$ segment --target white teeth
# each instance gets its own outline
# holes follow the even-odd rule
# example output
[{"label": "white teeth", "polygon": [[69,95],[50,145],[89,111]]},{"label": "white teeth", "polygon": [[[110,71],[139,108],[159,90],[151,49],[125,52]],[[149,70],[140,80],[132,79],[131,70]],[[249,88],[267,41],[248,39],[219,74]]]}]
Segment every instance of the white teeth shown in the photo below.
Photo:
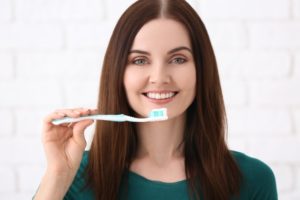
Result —
[{"label": "white teeth", "polygon": [[174,92],[171,92],[167,93],[146,93],[147,97],[154,99],[165,99],[173,97],[175,94]]}]

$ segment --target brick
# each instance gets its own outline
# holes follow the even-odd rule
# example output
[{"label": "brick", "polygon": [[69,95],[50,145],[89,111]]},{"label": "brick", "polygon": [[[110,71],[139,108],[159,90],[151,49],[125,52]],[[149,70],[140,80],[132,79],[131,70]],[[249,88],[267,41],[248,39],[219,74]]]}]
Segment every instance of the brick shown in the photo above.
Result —
[{"label": "brick", "polygon": [[278,199],[283,200],[299,200],[300,198],[300,193],[299,189],[296,191],[284,193],[283,194],[281,193],[278,194]]},{"label": "brick", "polygon": [[294,184],[294,180],[295,174],[292,172],[294,172],[291,166],[283,164],[279,164],[281,165],[272,165],[271,167],[274,173],[276,180],[277,185],[277,189],[281,192],[290,191],[293,189]]},{"label": "brick", "polygon": [[299,90],[300,81],[298,80],[280,80],[275,81],[266,81],[254,82],[250,84],[250,102],[254,105],[269,107],[277,106],[282,107],[299,106],[300,104],[300,93],[296,92],[294,92]]},{"label": "brick", "polygon": [[0,155],[1,159],[0,161],[0,165],[6,164],[10,165],[12,164],[16,165],[25,164],[36,164],[40,165],[45,162],[45,158],[41,140],[41,136],[33,139],[30,139],[23,137],[16,138],[12,139],[8,139],[4,138],[0,140]]},{"label": "brick", "polygon": [[16,189],[16,180],[14,172],[10,167],[2,166],[0,168],[0,178],[1,176],[0,183],[0,194],[5,193],[14,192]]},{"label": "brick", "polygon": [[277,79],[284,79],[288,77],[291,71],[291,58],[288,53],[282,52],[271,52],[243,51],[222,51],[218,53],[217,58],[221,75],[221,77],[232,79],[247,80],[263,80],[270,79],[268,80]]},{"label": "brick", "polygon": [[46,49],[58,49],[62,47],[63,43],[62,31],[59,25],[41,24],[27,24],[15,23],[13,24],[4,24],[0,25],[0,49],[11,49],[15,48],[19,50]]},{"label": "brick", "polygon": [[1,199],[10,200],[17,200],[15,199],[21,200],[25,200],[32,199],[33,195],[33,193],[12,193],[10,194],[1,194]]},{"label": "brick", "polygon": [[33,194],[35,193],[38,188],[39,185],[45,171],[45,168],[40,166],[22,165],[20,166],[19,166],[17,170],[19,181],[19,188],[20,192],[29,192]]},{"label": "brick", "polygon": [[59,21],[66,20],[70,21],[79,20],[101,20],[103,17],[103,13],[104,9],[103,8],[102,1],[94,0],[62,0],[64,1],[56,0],[47,1],[49,0],[29,0],[25,2],[21,0],[16,0],[16,16],[19,21]]},{"label": "brick", "polygon": [[0,3],[0,21],[8,21],[12,19],[12,5],[10,0],[1,0]]},{"label": "brick", "polygon": [[293,2],[293,16],[298,19],[300,18],[300,0],[295,0],[291,1]]},{"label": "brick", "polygon": [[289,1],[281,0],[266,0],[262,1],[258,0],[247,1],[233,0],[222,1],[222,0],[204,0],[199,3],[200,4],[199,9],[202,16],[209,19],[268,19],[284,19],[288,18],[289,14]]},{"label": "brick", "polygon": [[13,119],[12,112],[6,109],[0,109],[0,120],[1,124],[0,137],[3,136],[8,136],[13,134],[13,125],[14,127],[13,123],[14,123]]},{"label": "brick", "polygon": [[67,47],[73,49],[97,49],[101,48],[103,52],[107,47],[115,24],[114,23],[109,21],[110,22],[92,23],[86,23],[69,24],[66,29],[66,33],[67,35],[66,39]]},{"label": "brick", "polygon": [[300,40],[299,36],[300,28],[300,23],[296,21],[294,22],[271,22],[265,23],[267,22],[255,23],[249,24],[250,47],[256,48],[271,49],[283,49],[288,50],[292,49],[292,50],[300,48]]},{"label": "brick", "polygon": [[92,81],[86,82],[69,82],[64,86],[65,90],[66,102],[65,107],[81,107],[96,108],[97,104],[98,96],[98,88],[99,90],[98,84],[99,86],[98,81],[90,82]]},{"label": "brick", "polygon": [[43,82],[41,81],[31,82],[24,80],[25,81],[5,82],[0,84],[0,93],[6,95],[1,96],[0,107],[5,107],[9,106],[10,107],[14,106],[14,107],[18,106],[23,107],[21,106],[41,107],[54,106],[58,106],[62,105],[62,98],[59,85],[53,81]]},{"label": "brick", "polygon": [[300,135],[300,109],[294,109],[293,112],[293,124],[296,132]]},{"label": "brick", "polygon": [[294,67],[293,76],[294,78],[298,78],[299,80],[300,76],[300,53],[299,53],[295,56],[295,60]]},{"label": "brick", "polygon": [[243,50],[237,51],[219,50],[215,50],[216,58],[218,66],[219,74],[219,75],[221,79],[225,79],[224,82],[228,81],[227,80],[227,79],[232,80],[240,80],[242,72],[242,67],[240,64],[241,61],[239,61],[241,53],[239,52],[243,52]]},{"label": "brick", "polygon": [[[300,165],[297,165],[296,168],[296,172],[295,183],[296,181],[295,187],[296,189],[299,193],[300,194]],[[300,195],[298,196],[300,197]]]},{"label": "brick", "polygon": [[264,137],[269,138],[270,136],[275,137],[288,136],[292,134],[292,120],[290,116],[288,111],[283,109],[273,109],[275,108],[268,109],[250,108],[248,109],[231,109],[227,110],[229,133],[231,133],[245,137],[250,138],[258,138]]},{"label": "brick", "polygon": [[224,22],[206,21],[206,23],[205,24],[212,43],[213,47],[218,50],[223,49],[221,50],[236,49],[241,49],[246,48],[247,44],[247,38],[246,29],[243,25],[242,23],[232,22]]},{"label": "brick", "polygon": [[84,81],[88,78],[90,80],[99,80],[102,63],[101,53],[95,51],[77,52],[64,52],[60,51],[53,53],[22,53],[18,55],[17,60],[17,78],[21,80],[28,80],[28,79],[40,81],[41,80],[56,80],[73,80]]},{"label": "brick", "polygon": [[[12,80],[14,76],[14,71],[13,60],[13,56],[11,54],[5,53],[0,53],[0,66],[2,70],[1,71],[0,76],[0,80]],[[0,12],[1,14],[1,10]]]},{"label": "brick", "polygon": [[300,161],[299,153],[300,149],[300,142],[299,138],[295,137],[284,137],[280,138],[273,138],[257,139],[259,138],[253,139],[248,139],[249,151],[250,153],[256,157],[268,162],[277,162],[291,164],[291,163],[299,165]]},{"label": "brick", "polygon": [[46,111],[45,109],[41,110],[42,109],[19,108],[15,114],[16,116],[16,121],[15,125],[16,129],[16,135],[18,136],[22,136],[41,137],[42,131],[42,126],[44,117],[52,112],[50,111]]},{"label": "brick", "polygon": [[236,81],[224,80],[222,84],[223,93],[224,99],[226,106],[235,107],[240,107],[246,105],[247,101],[247,88],[244,82],[240,81]]}]

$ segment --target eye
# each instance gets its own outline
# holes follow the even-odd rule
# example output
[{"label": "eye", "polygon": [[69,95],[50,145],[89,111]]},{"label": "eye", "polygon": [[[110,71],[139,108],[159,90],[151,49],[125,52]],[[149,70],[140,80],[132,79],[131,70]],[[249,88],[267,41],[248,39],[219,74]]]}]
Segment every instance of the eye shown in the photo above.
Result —
[{"label": "eye", "polygon": [[143,58],[139,58],[134,60],[133,59],[132,63],[138,65],[144,65],[148,63],[149,62],[145,59]]},{"label": "eye", "polygon": [[177,64],[182,64],[186,62],[187,60],[181,57],[177,57],[175,58],[170,62]]}]

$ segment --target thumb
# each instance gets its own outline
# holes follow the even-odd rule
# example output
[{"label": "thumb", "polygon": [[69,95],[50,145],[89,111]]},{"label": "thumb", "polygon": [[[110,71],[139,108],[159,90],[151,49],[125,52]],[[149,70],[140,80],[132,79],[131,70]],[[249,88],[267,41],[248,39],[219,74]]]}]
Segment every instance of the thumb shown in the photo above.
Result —
[{"label": "thumb", "polygon": [[86,141],[84,136],[84,132],[86,128],[92,124],[93,124],[94,120],[84,120],[82,121],[81,121],[75,124],[73,128],[73,136],[76,141],[82,143],[86,144]]}]

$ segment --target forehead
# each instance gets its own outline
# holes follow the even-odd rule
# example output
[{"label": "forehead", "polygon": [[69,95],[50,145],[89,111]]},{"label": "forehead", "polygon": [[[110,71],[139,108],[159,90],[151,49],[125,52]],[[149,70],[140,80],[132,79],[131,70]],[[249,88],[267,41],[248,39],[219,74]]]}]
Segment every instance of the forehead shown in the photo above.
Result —
[{"label": "forehead", "polygon": [[157,49],[163,49],[168,50],[175,47],[180,46],[185,46],[191,48],[190,40],[188,32],[184,25],[174,20],[170,19],[159,18],[159,19],[152,20],[147,23],[140,29],[135,38],[131,49],[135,49],[135,48],[148,50]]}]

